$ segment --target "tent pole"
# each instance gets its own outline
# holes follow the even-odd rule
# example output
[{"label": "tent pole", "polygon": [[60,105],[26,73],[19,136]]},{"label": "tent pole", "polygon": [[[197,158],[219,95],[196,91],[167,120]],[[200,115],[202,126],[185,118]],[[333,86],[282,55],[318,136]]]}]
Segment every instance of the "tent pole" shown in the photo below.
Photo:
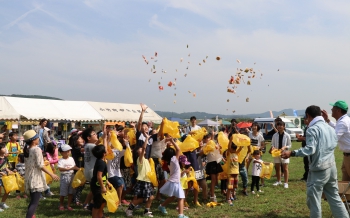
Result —
[{"label": "tent pole", "polygon": [[67,144],[68,138],[68,134],[67,136],[68,132],[67,134],[68,130],[67,132],[68,128],[67,119],[65,124],[66,126],[66,131],[65,140],[65,144]]}]

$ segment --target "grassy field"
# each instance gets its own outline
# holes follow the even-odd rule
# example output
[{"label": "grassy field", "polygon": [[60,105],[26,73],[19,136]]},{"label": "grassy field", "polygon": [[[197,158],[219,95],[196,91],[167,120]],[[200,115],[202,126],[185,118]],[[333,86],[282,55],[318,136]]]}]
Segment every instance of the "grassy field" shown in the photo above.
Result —
[{"label": "grassy field", "polygon": [[[190,209],[185,211],[185,214],[190,217],[237,217],[256,218],[267,217],[271,218],[278,217],[309,217],[309,211],[306,204],[306,183],[299,180],[303,173],[303,165],[302,158],[292,158],[289,166],[290,174],[289,189],[284,189],[283,186],[275,187],[271,185],[276,181],[276,177],[264,182],[268,186],[261,189],[265,192],[258,197],[254,195],[245,196],[238,194],[238,200],[233,202],[235,206],[231,207],[227,204],[213,208],[209,208],[205,206],[200,207],[196,207],[190,204]],[[51,189],[56,195],[53,197],[40,201],[39,207],[36,213],[36,217],[40,218],[49,217],[91,217],[89,212],[85,211],[81,208],[74,206],[74,211],[58,211],[59,197],[59,182],[52,183]],[[12,218],[24,217],[28,204],[28,200],[22,199],[19,200],[15,198],[15,193],[12,192],[6,203],[11,207],[0,214],[0,217]],[[177,217],[176,204],[174,203],[168,206],[168,215],[162,215],[157,209],[159,202],[154,201],[151,209],[155,217]],[[338,172],[338,178],[341,178],[340,166],[342,159],[342,154],[337,148],[335,153],[336,157]],[[331,213],[327,202],[322,200],[323,217],[330,217]],[[107,214],[111,217],[125,217],[125,207],[120,207],[115,214]],[[220,189],[216,189],[216,195],[219,202],[224,202],[225,198],[220,193]],[[271,154],[266,154],[262,157],[264,161],[272,161]],[[134,217],[141,217],[144,210],[134,211]],[[300,143],[294,141],[292,149],[296,149],[300,147]],[[89,188],[85,188],[82,199],[84,200]],[[193,197],[190,196],[187,202],[191,201]],[[249,171],[249,180],[251,177]],[[104,209],[107,213],[107,208]],[[241,180],[239,184],[241,186]]]}]

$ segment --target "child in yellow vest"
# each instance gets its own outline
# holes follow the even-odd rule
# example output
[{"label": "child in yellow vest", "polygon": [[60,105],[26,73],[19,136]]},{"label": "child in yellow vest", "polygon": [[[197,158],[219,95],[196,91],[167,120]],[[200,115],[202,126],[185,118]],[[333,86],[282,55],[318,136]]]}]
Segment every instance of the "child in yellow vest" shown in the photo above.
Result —
[{"label": "child in yellow vest", "polygon": [[15,169],[15,167],[17,160],[18,154],[22,153],[21,148],[18,142],[17,143],[18,137],[17,133],[13,132],[12,131],[9,135],[10,141],[7,143],[6,148],[8,152],[8,159],[11,170]]}]

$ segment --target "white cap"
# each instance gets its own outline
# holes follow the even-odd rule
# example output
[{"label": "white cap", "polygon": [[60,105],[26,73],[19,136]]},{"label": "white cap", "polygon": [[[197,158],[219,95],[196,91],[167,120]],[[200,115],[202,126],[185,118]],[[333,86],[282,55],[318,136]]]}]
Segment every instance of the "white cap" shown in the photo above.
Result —
[{"label": "white cap", "polygon": [[60,147],[63,152],[67,151],[72,150],[72,147],[66,144],[62,144],[64,145],[60,145],[62,146]]}]

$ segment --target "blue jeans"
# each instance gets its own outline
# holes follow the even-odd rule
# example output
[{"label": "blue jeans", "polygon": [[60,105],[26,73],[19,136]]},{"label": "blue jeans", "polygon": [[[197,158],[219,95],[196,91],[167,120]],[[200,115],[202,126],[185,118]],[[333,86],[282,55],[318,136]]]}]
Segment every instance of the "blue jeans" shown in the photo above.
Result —
[{"label": "blue jeans", "polygon": [[321,200],[322,192],[324,193],[330,206],[332,213],[333,217],[340,218],[349,218],[349,215],[346,209],[344,204],[341,199],[338,192],[338,188],[337,171],[335,163],[333,166],[325,170],[317,171],[309,171],[307,183],[307,204],[310,210],[310,218],[317,218],[322,217]]},{"label": "blue jeans", "polygon": [[245,161],[243,161],[242,164],[239,164],[239,173],[241,177],[243,185],[244,190],[246,187],[247,189],[248,183],[248,178],[247,171],[245,165]]},{"label": "blue jeans", "polygon": [[123,186],[123,190],[126,190],[125,183],[124,184],[124,179],[121,177],[113,176],[115,177],[108,178],[108,181],[112,184],[115,189],[120,188],[118,187]]}]

